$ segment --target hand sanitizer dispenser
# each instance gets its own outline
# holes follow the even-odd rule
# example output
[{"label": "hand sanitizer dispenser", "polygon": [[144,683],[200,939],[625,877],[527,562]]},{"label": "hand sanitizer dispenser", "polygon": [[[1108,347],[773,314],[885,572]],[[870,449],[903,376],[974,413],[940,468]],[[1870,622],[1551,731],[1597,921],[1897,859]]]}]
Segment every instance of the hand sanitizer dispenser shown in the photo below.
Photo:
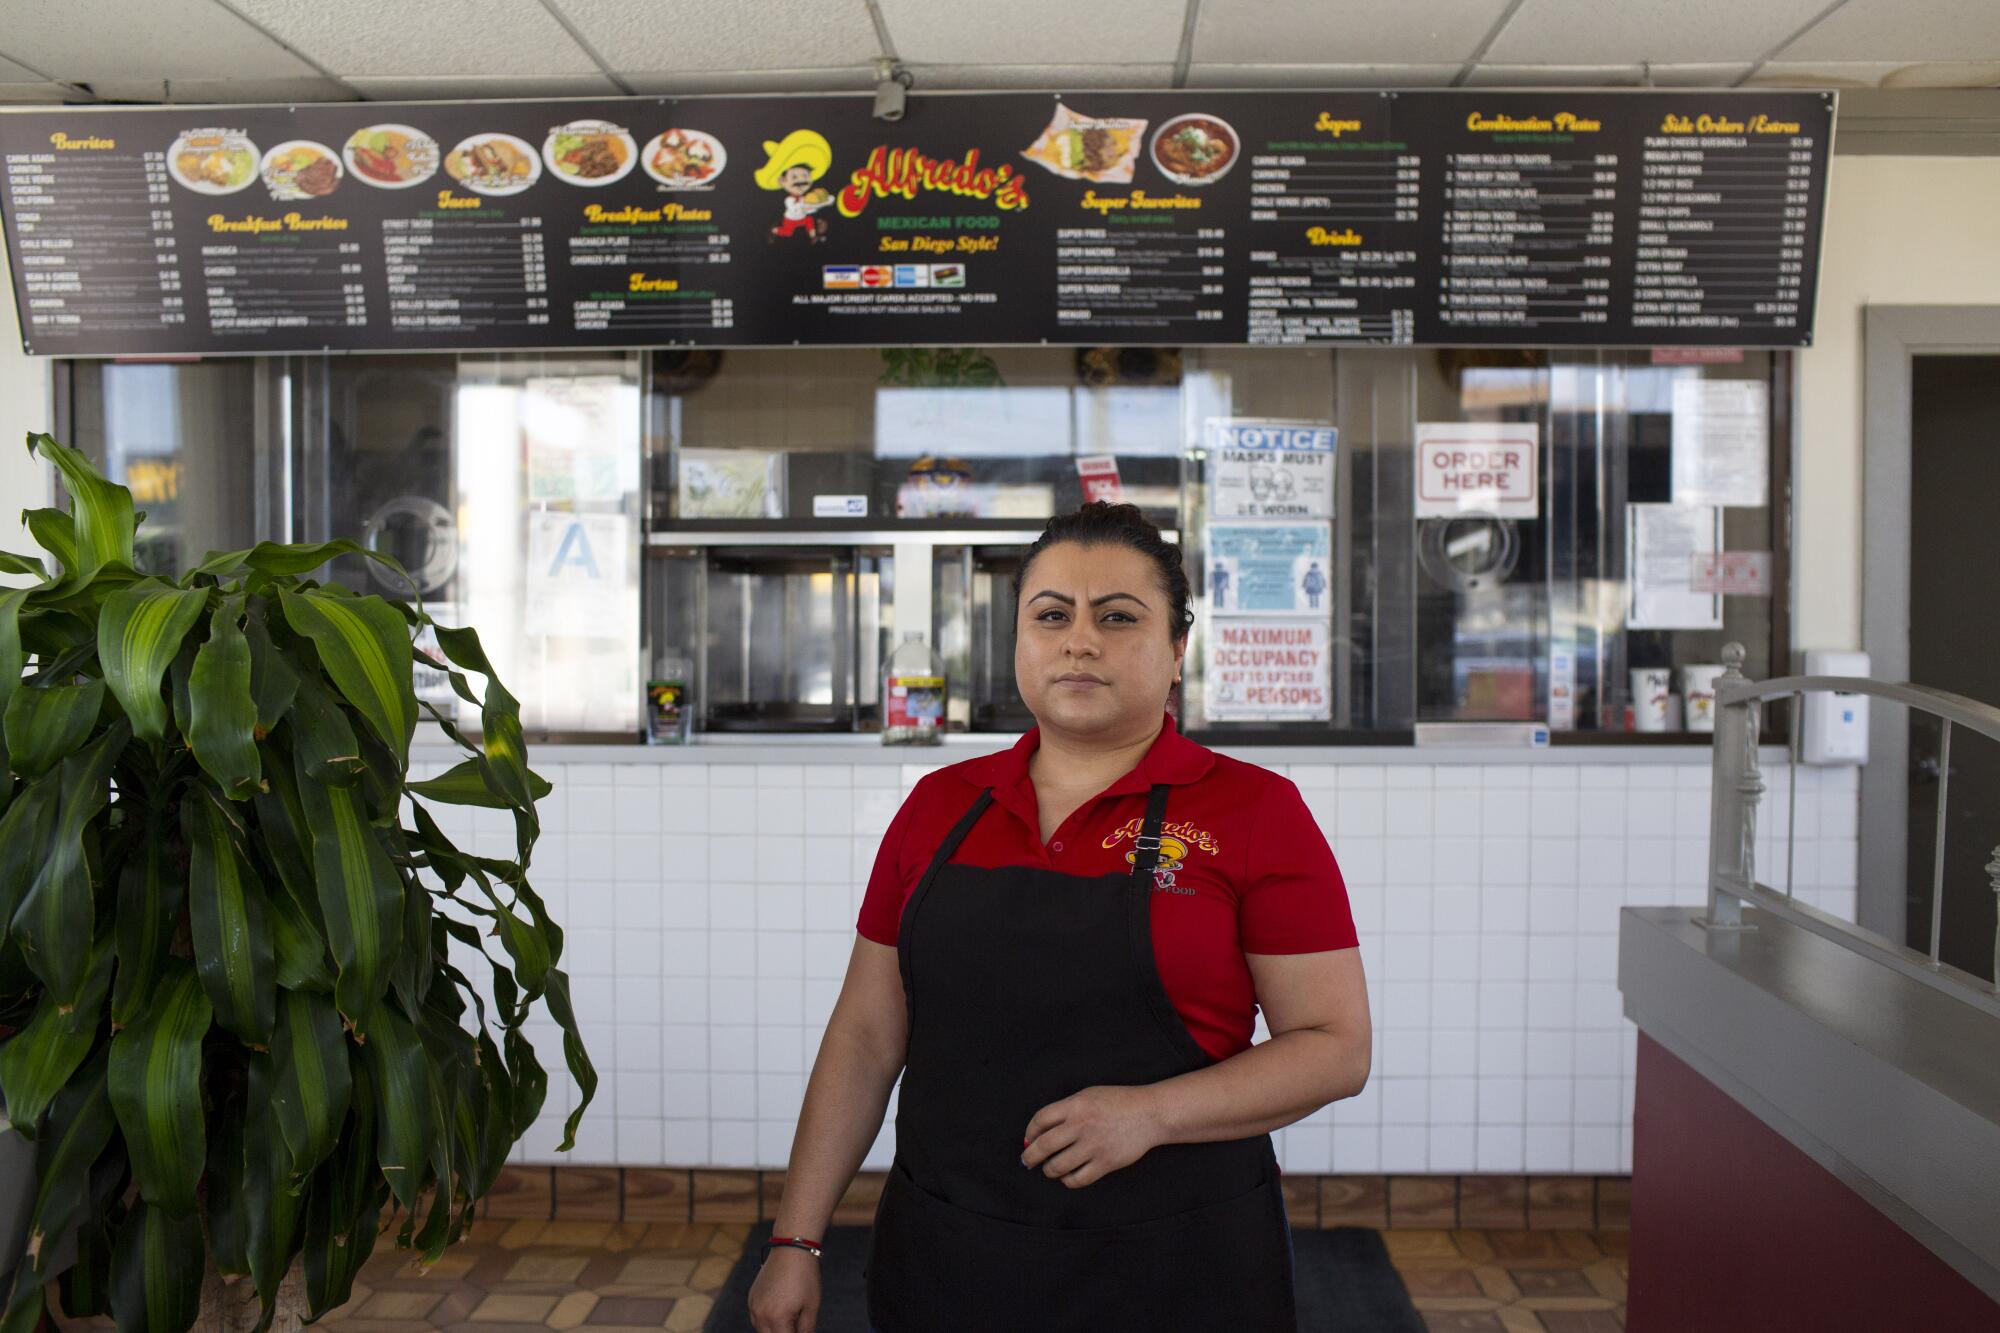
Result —
[{"label": "hand sanitizer dispenser", "polygon": [[[1868,759],[1868,695],[1826,691],[1807,692],[1803,700],[1802,762],[1815,765],[1861,764]],[[1869,656],[1863,651],[1807,650],[1804,654],[1804,675],[1866,677],[1869,673]]]}]

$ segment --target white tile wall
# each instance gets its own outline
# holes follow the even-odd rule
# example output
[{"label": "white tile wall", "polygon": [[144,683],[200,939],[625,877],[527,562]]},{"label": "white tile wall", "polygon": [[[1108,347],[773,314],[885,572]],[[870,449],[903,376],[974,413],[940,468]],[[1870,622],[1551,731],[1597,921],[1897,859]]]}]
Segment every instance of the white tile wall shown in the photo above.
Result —
[{"label": "white tile wall", "polygon": [[[1372,1074],[1365,1091],[1275,1132],[1280,1161],[1293,1172],[1630,1172],[1636,1029],[1624,1018],[1615,975],[1619,907],[1703,903],[1710,773],[1705,754],[1674,764],[1298,764],[1288,768],[1341,863],[1361,941],[1375,1037]],[[568,763],[537,768],[552,785],[530,878],[567,934],[564,956],[584,1037],[601,1082],[571,1155],[554,1152],[575,1096],[554,1024],[534,1021],[528,1032],[551,1075],[545,1112],[514,1152],[514,1161],[783,1168],[823,1029],[841,987],[863,888],[882,832],[927,765],[679,763]],[[1798,898],[1852,921],[1856,896],[1858,787],[1854,768],[1815,769],[1770,768],[1758,839],[1759,879],[1782,891],[1790,820],[1790,882]],[[430,806],[448,836],[484,854],[512,856],[512,826],[501,812]],[[863,1168],[885,1170],[893,1153],[894,1096]]]}]

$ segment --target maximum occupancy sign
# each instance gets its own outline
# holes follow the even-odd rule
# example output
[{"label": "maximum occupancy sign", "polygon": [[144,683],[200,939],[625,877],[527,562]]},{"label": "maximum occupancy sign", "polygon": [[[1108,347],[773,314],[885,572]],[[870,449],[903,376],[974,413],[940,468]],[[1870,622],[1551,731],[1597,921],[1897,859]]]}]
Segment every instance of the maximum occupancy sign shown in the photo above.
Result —
[{"label": "maximum occupancy sign", "polygon": [[867,95],[5,110],[0,113],[0,209],[24,348],[39,355],[834,344],[1414,344],[1803,346],[1810,342],[1834,95],[1800,91],[1453,92],[1117,92],[918,95],[900,122],[874,120]]}]

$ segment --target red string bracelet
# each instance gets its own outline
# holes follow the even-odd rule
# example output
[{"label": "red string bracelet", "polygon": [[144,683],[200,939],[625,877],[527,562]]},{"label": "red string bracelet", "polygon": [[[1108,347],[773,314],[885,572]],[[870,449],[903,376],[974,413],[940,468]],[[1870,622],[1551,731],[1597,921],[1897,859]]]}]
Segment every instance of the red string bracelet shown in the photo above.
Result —
[{"label": "red string bracelet", "polygon": [[816,1257],[821,1255],[821,1247],[818,1241],[801,1237],[777,1236],[773,1235],[765,1243],[766,1252],[777,1246],[790,1246],[807,1250]]}]

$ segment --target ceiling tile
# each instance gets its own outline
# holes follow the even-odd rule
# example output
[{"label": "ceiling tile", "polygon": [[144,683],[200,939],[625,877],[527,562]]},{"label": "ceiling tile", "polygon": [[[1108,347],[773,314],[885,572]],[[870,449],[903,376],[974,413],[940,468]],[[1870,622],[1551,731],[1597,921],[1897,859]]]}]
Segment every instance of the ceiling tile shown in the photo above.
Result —
[{"label": "ceiling tile", "polygon": [[1386,66],[1354,65],[1261,65],[1196,63],[1190,67],[1185,85],[1191,88],[1222,89],[1297,90],[1447,87],[1463,67],[1459,63]]},{"label": "ceiling tile", "polygon": [[661,73],[777,70],[852,65],[866,67],[881,49],[863,0],[828,3],[821,0],[675,0],[670,6],[657,0],[555,0],[561,11],[610,68]]},{"label": "ceiling tile", "polygon": [[1090,89],[1161,89],[1171,87],[1174,68],[1171,63],[1150,64],[1082,65],[910,65],[915,80],[912,96],[927,90],[1005,90],[1068,91]]},{"label": "ceiling tile", "polygon": [[124,0],[6,0],[6,24],[0,47],[52,78],[74,81],[255,77],[262,79],[312,76],[318,71],[212,0],[148,0],[137,4]]},{"label": "ceiling tile", "polygon": [[1401,0],[1393,4],[1333,4],[1323,0],[1202,0],[1192,55],[1198,62],[1257,65],[1279,61],[1347,65],[1460,64],[1471,58],[1505,8],[1509,0]]},{"label": "ceiling tile", "polygon": [[552,75],[595,72],[599,67],[538,0],[340,0],[229,0],[243,13],[338,76],[388,77],[449,71],[453,75]]},{"label": "ceiling tile", "polygon": [[1644,86],[1644,70],[1638,64],[1599,66],[1521,65],[1480,64],[1468,74],[1463,86],[1482,88],[1536,88],[1625,87]]},{"label": "ceiling tile", "polygon": [[1771,62],[1761,67],[1748,83],[1760,86],[1848,88],[1989,88],[2000,84],[2000,62],[1876,62],[1857,61],[1851,62]]},{"label": "ceiling tile", "polygon": [[1737,0],[1677,0],[1671,4],[1620,6],[1614,22],[1607,22],[1604,0],[1525,0],[1482,59],[1497,64],[1610,65],[1636,61],[1656,63],[1750,63],[1826,9],[1828,0],[1762,0],[1750,5]]},{"label": "ceiling tile", "polygon": [[692,71],[641,71],[620,68],[619,74],[635,92],[647,95],[704,95],[856,91],[874,88],[875,79],[870,66],[858,64],[842,67],[786,69]]},{"label": "ceiling tile", "polygon": [[878,0],[896,55],[907,61],[961,65],[1050,63],[1075,67],[1095,63],[1173,63],[1177,58],[1185,20],[1185,5],[1177,0],[1014,0],[994,5],[943,4],[935,0]]},{"label": "ceiling tile", "polygon": [[44,76],[0,55],[0,83],[37,83],[45,81]]},{"label": "ceiling tile", "polygon": [[42,82],[10,82],[0,83],[0,105],[43,105],[62,102],[68,95],[68,91],[57,84]]},{"label": "ceiling tile", "polygon": [[2000,7],[1991,0],[1852,0],[1774,56],[1786,62],[1894,62],[1948,61],[2000,52]]},{"label": "ceiling tile", "polygon": [[1713,64],[1707,63],[1677,64],[1656,64],[1648,65],[1647,70],[1652,85],[1673,88],[1727,88],[1735,85],[1752,66],[1748,63]]},{"label": "ceiling tile", "polygon": [[323,77],[313,76],[298,79],[126,79],[93,81],[92,90],[108,100],[160,102],[175,104],[240,104],[353,101],[354,92]]},{"label": "ceiling tile", "polygon": [[449,75],[445,76],[351,77],[348,81],[371,101],[413,101],[548,98],[621,95],[621,91],[611,79],[600,73],[547,77]]}]

